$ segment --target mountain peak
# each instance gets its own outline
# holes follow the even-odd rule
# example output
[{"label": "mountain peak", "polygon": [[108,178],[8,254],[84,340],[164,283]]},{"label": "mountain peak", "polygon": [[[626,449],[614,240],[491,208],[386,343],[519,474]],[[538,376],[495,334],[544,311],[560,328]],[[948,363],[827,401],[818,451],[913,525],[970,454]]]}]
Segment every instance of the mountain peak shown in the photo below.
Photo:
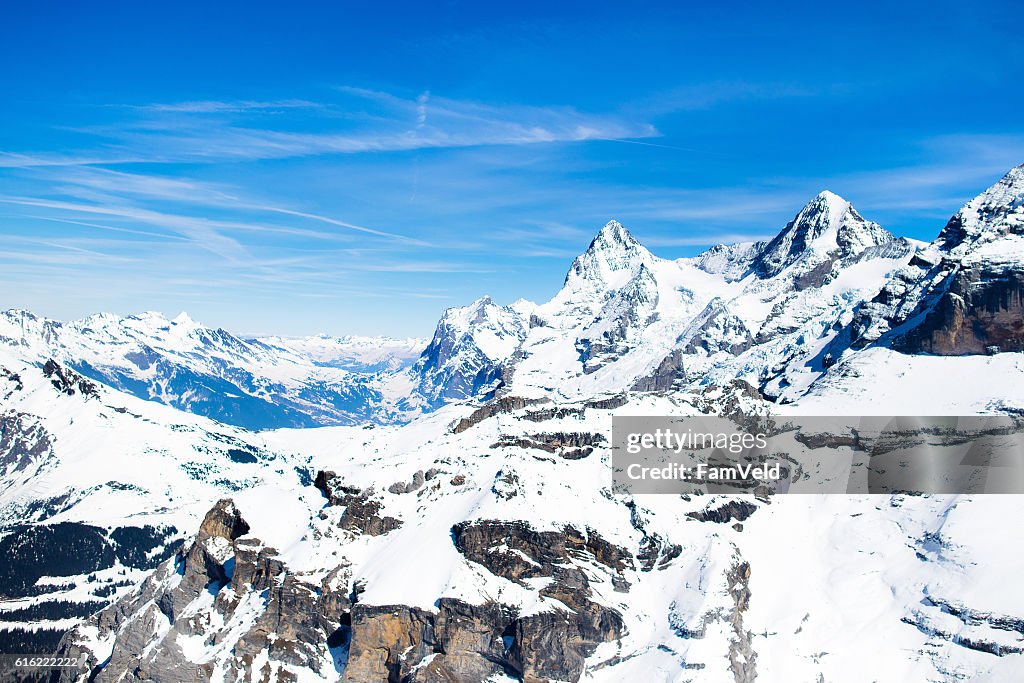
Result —
[{"label": "mountain peak", "polygon": [[610,288],[614,289],[625,283],[639,266],[651,260],[652,256],[620,222],[611,220],[601,228],[584,253],[574,260],[565,279],[565,286],[574,289],[585,283],[590,283],[584,289],[603,291]]},{"label": "mountain peak", "polygon": [[822,216],[831,223],[841,220],[844,213],[852,209],[851,203],[842,197],[826,189],[820,192],[811,200],[805,206],[797,215],[796,220],[808,220],[816,216]]},{"label": "mountain peak", "polygon": [[620,223],[613,219],[604,225],[595,237],[587,251],[597,248],[619,247],[628,248],[640,245],[633,235]]},{"label": "mountain peak", "polygon": [[773,277],[809,252],[836,253],[843,256],[855,253],[867,247],[892,241],[893,235],[877,224],[866,220],[854,208],[850,202],[828,190],[823,190],[807,203],[776,237],[769,241],[754,261],[752,268],[763,277]]}]

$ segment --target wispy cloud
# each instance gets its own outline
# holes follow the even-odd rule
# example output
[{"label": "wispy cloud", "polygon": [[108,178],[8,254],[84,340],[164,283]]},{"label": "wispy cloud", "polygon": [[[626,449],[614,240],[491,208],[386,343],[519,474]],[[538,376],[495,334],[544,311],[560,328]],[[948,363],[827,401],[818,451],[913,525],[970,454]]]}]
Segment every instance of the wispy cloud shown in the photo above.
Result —
[{"label": "wispy cloud", "polygon": [[256,112],[270,113],[279,111],[297,109],[320,109],[326,106],[320,103],[298,99],[263,101],[245,100],[227,101],[207,100],[171,103],[160,103],[137,106],[133,108],[153,112],[193,113],[200,114],[214,114]]},{"label": "wispy cloud", "polygon": [[705,110],[727,103],[754,100],[775,100],[808,98],[828,94],[832,95],[851,92],[850,86],[840,83],[814,87],[799,83],[780,81],[771,82],[759,81],[733,80],[686,84],[665,90],[631,104],[629,108],[654,116],[677,112]]},{"label": "wispy cloud", "polygon": [[138,163],[146,160],[139,157],[112,155],[92,155],[88,154],[74,155],[47,153],[23,154],[0,151],[0,168],[16,169],[21,168],[52,167],[69,167]]},{"label": "wispy cloud", "polygon": [[[380,230],[316,213],[278,206],[243,197],[240,192],[220,185],[188,179],[127,172],[92,167],[64,170],[48,177],[65,186],[65,191],[79,195],[70,185],[105,193],[110,201],[101,201],[106,197],[87,194],[96,200],[93,205],[67,203],[48,207],[87,213],[104,213],[137,219],[167,227],[191,222],[187,217],[119,208],[125,197],[129,197],[224,209],[295,217],[378,237],[402,241],[418,246],[428,246],[427,242],[389,231]],[[231,230],[274,233],[319,239],[334,240],[340,237],[336,231],[326,232],[302,228],[207,220],[205,224]],[[9,202],[16,203],[15,199],[8,198]],[[28,202],[25,197],[17,201]]]},{"label": "wispy cloud", "polygon": [[[775,182],[785,186],[814,183],[823,188],[827,187],[842,195],[867,212],[893,213],[928,216],[936,219],[935,233],[942,227],[941,221],[950,216],[967,201],[994,183],[1011,168],[1024,162],[1024,135],[959,134],[926,137],[914,143],[919,151],[916,162],[811,179],[797,178],[778,178]],[[890,225],[891,229],[899,231],[900,225]]]},{"label": "wispy cloud", "polygon": [[93,228],[101,230],[133,235],[159,238],[173,240],[189,241],[188,238],[180,235],[154,232],[127,228],[74,220],[49,216],[33,215],[26,215],[25,218],[79,226]]},{"label": "wispy cloud", "polygon": [[482,268],[462,263],[433,262],[429,261],[391,261],[384,263],[356,263],[351,265],[350,269],[377,272],[410,273],[490,273],[495,271],[491,268]]},{"label": "wispy cloud", "polygon": [[[157,161],[210,161],[220,159],[269,159],[330,154],[355,154],[371,152],[398,152],[425,149],[521,145],[613,139],[651,138],[659,134],[653,125],[636,117],[582,112],[572,107],[488,103],[447,98],[428,92],[406,98],[388,92],[349,87],[336,88],[344,102],[312,102],[305,100],[251,101],[198,101],[154,104],[134,107],[137,117],[80,130],[114,140],[118,146]],[[305,130],[268,126],[267,114],[290,109],[329,113],[361,111],[361,116],[344,119],[330,114],[312,122]]]},{"label": "wispy cloud", "polygon": [[143,223],[167,228],[180,234],[202,248],[233,261],[243,261],[250,256],[249,251],[238,241],[228,236],[221,230],[225,224],[203,218],[158,212],[153,210],[130,206],[100,205],[24,197],[0,197],[0,203],[68,211],[73,213],[112,216],[131,219]]}]

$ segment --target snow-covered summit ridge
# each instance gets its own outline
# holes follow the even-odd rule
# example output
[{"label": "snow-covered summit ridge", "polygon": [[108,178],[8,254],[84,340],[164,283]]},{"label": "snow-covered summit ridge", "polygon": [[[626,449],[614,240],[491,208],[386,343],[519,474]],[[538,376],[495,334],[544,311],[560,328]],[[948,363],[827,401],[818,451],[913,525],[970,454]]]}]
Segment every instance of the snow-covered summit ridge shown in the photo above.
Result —
[{"label": "snow-covered summit ridge", "polygon": [[836,253],[842,256],[850,255],[870,246],[876,246],[893,240],[893,235],[876,223],[865,220],[848,201],[826,189],[812,199],[778,235],[766,244],[754,260],[753,270],[763,277],[772,277],[799,259],[810,250],[820,255]]},{"label": "snow-covered summit ridge", "polygon": [[650,261],[654,256],[617,220],[610,220],[598,233],[584,252],[574,260],[565,278],[563,290],[584,294],[602,290],[618,288],[632,276],[642,263]]},{"label": "snow-covered summit ridge", "polygon": [[991,241],[1005,235],[1024,234],[1024,164],[1012,169],[990,188],[969,202],[954,215],[938,237],[937,246],[947,250],[955,250],[963,245],[970,245],[980,241]]}]

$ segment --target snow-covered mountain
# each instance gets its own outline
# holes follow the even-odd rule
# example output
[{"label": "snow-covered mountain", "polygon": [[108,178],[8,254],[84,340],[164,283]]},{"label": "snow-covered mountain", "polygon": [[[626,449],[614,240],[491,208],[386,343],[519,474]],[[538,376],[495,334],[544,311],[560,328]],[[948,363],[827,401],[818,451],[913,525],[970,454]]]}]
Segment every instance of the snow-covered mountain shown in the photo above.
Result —
[{"label": "snow-covered mountain", "polygon": [[466,307],[448,309],[440,321],[432,339],[412,371],[419,383],[418,389],[431,405],[436,406],[446,401],[491,395],[500,383],[503,365],[521,344],[526,335],[527,328],[521,312],[512,307],[499,306],[486,296]]},{"label": "snow-covered mountain", "polygon": [[[716,247],[694,258],[666,260],[649,253],[619,222],[609,222],[570,269],[562,289],[550,302],[537,306],[520,306],[521,327],[528,330],[518,347],[502,356],[500,392],[535,397],[573,399],[630,388],[637,390],[693,389],[710,385],[725,385],[739,378],[777,401],[794,401],[827,371],[820,353],[860,305],[876,296],[891,274],[909,263],[920,246],[909,240],[896,238],[876,224],[864,220],[849,203],[828,191],[812,199],[775,238],[765,243]],[[508,335],[509,345],[518,337]]]},{"label": "snow-covered mountain", "polygon": [[[1024,410],[1024,167],[1019,167],[956,214],[931,245],[894,237],[829,191],[814,198],[770,241],[713,248],[694,258],[667,260],[650,253],[618,222],[609,222],[571,266],[561,290],[549,302],[500,305],[487,298],[446,312],[429,344],[322,338],[243,340],[182,319],[132,318],[61,324],[8,312],[0,329],[0,550],[14,559],[0,583],[0,645],[44,652],[65,629],[60,654],[85,657],[93,680],[434,682],[447,681],[1008,681],[1024,672],[1024,595],[1016,576],[1024,533],[1019,496],[710,496],[632,495],[613,490],[610,471],[612,415],[1021,414]],[[323,402],[300,400],[310,382],[377,392],[333,426],[251,431],[203,416],[185,391],[151,392],[173,374],[167,368],[186,368],[208,386],[212,377],[231,379],[235,392],[308,416]],[[150,374],[131,358],[150,353]]]}]

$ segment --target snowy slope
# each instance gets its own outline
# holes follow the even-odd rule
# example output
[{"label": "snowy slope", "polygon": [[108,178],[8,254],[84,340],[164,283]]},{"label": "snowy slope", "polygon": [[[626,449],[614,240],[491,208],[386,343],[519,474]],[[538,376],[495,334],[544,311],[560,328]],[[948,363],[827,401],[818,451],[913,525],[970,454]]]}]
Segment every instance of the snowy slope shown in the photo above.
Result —
[{"label": "snowy slope", "polygon": [[[582,655],[580,668],[563,680],[621,681],[880,680],[1011,680],[1022,666],[1024,593],[1018,590],[1004,551],[1024,541],[1019,524],[995,528],[982,520],[1015,519],[1021,512],[1017,497],[790,496],[764,501],[747,497],[737,519],[701,515],[726,507],[729,497],[629,496],[610,492],[608,440],[612,410],[580,404],[537,404],[487,417],[458,432],[451,426],[471,414],[468,408],[447,407],[404,426],[368,430],[346,427],[267,433],[270,451],[315,454],[311,464],[359,494],[346,505],[333,505],[310,486],[306,496],[278,489],[273,508],[248,494],[234,499],[248,532],[232,540],[209,539],[189,554],[215,552],[234,573],[205,593],[184,593],[179,584],[194,581],[195,560],[158,570],[139,598],[174,600],[184,614],[205,614],[201,622],[180,617],[145,641],[156,646],[123,662],[159,673],[172,662],[207,663],[229,680],[250,678],[262,666],[309,680],[375,681],[375,646],[391,632],[403,646],[387,655],[400,671],[470,665],[478,646],[467,634],[514,627],[504,650],[511,671],[534,671],[538,680],[553,680],[549,667]],[[518,659],[516,640],[535,638],[532,626],[542,620],[556,637],[577,616],[558,596],[569,576],[580,606],[614,625],[608,638],[585,646],[570,640],[556,647],[531,639],[529,652]],[[313,597],[318,590],[343,602],[353,626],[339,636],[347,649],[330,649],[325,631],[300,661],[287,654],[303,616],[325,608]],[[102,663],[113,652],[129,653],[142,621],[111,622],[112,615],[79,628],[66,644]],[[476,606],[455,633],[430,630],[431,638],[453,638],[431,656],[422,650],[420,619],[462,605]],[[696,414],[694,398],[638,395],[614,411],[620,414]],[[582,459],[521,444],[540,434],[588,434],[597,446]],[[400,522],[384,534],[350,520],[356,500],[380,504],[375,515]],[[545,553],[555,553],[578,532],[588,541],[549,572]],[[274,618],[279,639],[253,641],[263,619]],[[477,545],[465,541],[467,525],[499,533]],[[486,611],[487,604],[515,605],[514,617]],[[260,566],[269,567],[278,584],[260,578]],[[537,576],[522,580],[509,568],[518,566]],[[114,657],[110,676],[121,671],[123,654]],[[210,643],[247,643],[245,648],[210,647]],[[272,596],[252,602],[267,585]],[[484,680],[467,674],[453,680]]]}]

